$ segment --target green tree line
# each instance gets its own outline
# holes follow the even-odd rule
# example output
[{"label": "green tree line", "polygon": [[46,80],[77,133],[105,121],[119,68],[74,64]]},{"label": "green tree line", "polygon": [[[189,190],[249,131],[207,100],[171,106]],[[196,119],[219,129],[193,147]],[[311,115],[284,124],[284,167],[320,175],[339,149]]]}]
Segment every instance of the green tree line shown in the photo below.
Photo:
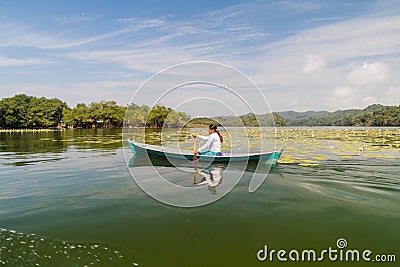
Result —
[{"label": "green tree line", "polygon": [[[68,107],[65,101],[55,98],[51,98],[28,96],[24,94],[18,94],[13,97],[0,99],[0,128],[5,129],[27,128],[78,127],[86,128],[95,127],[109,128],[114,127],[122,127],[125,118],[126,127],[152,127],[157,128],[165,126],[170,127],[180,127],[184,125],[207,125],[213,123],[225,126],[270,126],[274,125],[279,126],[400,126],[400,106],[371,105],[365,109],[357,109],[341,110],[333,112],[310,112],[306,113],[288,112],[281,112],[282,115],[274,113],[272,118],[271,114],[257,115],[251,113],[240,116],[220,116],[212,118],[198,118],[192,119],[186,113],[175,111],[162,105],[151,106],[132,104],[128,106],[120,106],[114,101],[102,101],[89,104],[80,103],[73,107]],[[284,114],[288,115],[285,119]]]},{"label": "green tree line", "polygon": [[0,100],[0,128],[46,128],[58,125],[62,119],[63,112],[67,107],[66,103],[56,98],[48,99],[44,97],[39,98],[22,94],[20,94],[10,98],[4,98]]},{"label": "green tree line", "polygon": [[190,120],[190,116],[183,112],[178,112],[173,110],[162,105],[157,105],[152,108],[148,106],[144,105],[140,106],[136,104],[130,104],[127,109],[126,116],[126,122],[127,126],[154,127],[159,128],[164,126],[171,127],[179,127],[183,125]]},{"label": "green tree line", "polygon": [[4,98],[0,100],[0,128],[5,129],[20,129],[51,128],[55,127],[86,128],[100,127],[105,128],[118,127],[122,127],[126,114],[126,122],[127,126],[138,127],[160,127],[164,126],[171,127],[178,127],[190,120],[190,116],[183,112],[177,112],[170,108],[160,105],[151,108],[145,105],[140,106],[135,104],[127,106],[120,106],[114,101],[106,101],[94,102],[88,105],[84,103],[80,103],[73,107],[68,107],[65,101],[55,98],[51,98],[28,96],[24,94],[19,94],[9,98]]},{"label": "green tree line", "polygon": [[277,114],[273,114],[273,116],[270,115],[272,114],[257,115],[251,113],[239,116],[219,116],[211,118],[205,118],[203,117],[191,119],[189,126],[194,125],[203,125],[216,124],[220,126],[233,127],[237,127],[248,126],[252,127],[267,126],[286,126],[287,122],[286,120]]}]

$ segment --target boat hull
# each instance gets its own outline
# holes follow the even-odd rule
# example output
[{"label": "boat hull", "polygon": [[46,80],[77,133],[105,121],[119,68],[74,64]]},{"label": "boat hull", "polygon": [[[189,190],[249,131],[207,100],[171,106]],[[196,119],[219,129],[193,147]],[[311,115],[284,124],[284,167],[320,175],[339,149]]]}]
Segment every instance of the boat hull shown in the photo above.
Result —
[{"label": "boat hull", "polygon": [[[128,140],[128,143],[132,152],[135,154],[140,153],[146,153],[153,156],[167,158],[176,159],[180,159],[194,161],[194,155],[186,152],[182,152],[178,150],[168,149],[164,149],[161,147],[135,142]],[[212,156],[198,155],[197,158],[199,161],[218,162],[224,163],[231,162],[244,162],[264,160],[266,161],[270,160],[274,165],[280,157],[282,152],[282,150],[278,151],[274,151],[265,153],[252,154],[244,155],[220,156]]]}]

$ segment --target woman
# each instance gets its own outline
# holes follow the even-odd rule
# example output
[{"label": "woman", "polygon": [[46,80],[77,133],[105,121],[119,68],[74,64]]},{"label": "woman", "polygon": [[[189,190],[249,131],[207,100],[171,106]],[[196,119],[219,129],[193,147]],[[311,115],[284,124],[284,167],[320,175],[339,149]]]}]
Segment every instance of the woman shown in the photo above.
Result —
[{"label": "woman", "polygon": [[198,154],[210,156],[220,156],[222,155],[221,150],[221,143],[223,142],[223,138],[217,129],[217,125],[213,124],[209,125],[209,137],[205,136],[193,134],[192,136],[195,138],[198,138],[207,142],[197,150],[196,149],[195,154],[199,153]]}]

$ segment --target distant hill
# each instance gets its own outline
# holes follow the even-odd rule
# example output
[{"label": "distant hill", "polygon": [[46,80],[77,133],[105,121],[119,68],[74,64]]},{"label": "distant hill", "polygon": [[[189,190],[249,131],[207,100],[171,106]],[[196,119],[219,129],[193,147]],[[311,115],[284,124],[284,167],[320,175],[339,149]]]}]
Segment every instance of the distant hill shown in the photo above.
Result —
[{"label": "distant hill", "polygon": [[304,112],[288,111],[284,111],[275,113],[285,119],[298,119],[311,117],[316,116],[321,116],[329,114],[329,112],[327,111],[308,111]]},{"label": "distant hill", "polygon": [[372,105],[371,105],[364,109],[364,112],[373,112],[380,111],[386,108],[384,107],[386,106],[384,106],[380,104],[374,104]]},{"label": "distant hill", "polygon": [[[378,104],[373,104],[364,109],[356,109],[338,110],[333,112],[325,111],[309,111],[303,112],[289,111],[277,112],[273,114],[276,127],[277,126],[400,126],[400,106],[385,106]],[[222,116],[214,117],[213,120],[225,126],[239,126],[243,125],[248,126],[258,126],[258,121],[262,121],[261,125],[273,125],[271,114],[257,115],[250,113],[239,117],[235,116]],[[202,123],[208,122],[207,119],[202,119]]]},{"label": "distant hill", "polygon": [[386,107],[380,104],[373,104],[364,109],[358,109],[338,110],[333,112],[325,111],[308,111],[304,112],[288,111],[276,112],[276,115],[277,114],[283,118],[288,120],[305,119],[312,117],[332,116],[333,115],[343,116],[352,115],[358,115],[364,112],[370,112],[379,111],[385,108]]},{"label": "distant hill", "polygon": [[[377,104],[373,104],[364,109],[356,109],[338,110],[333,112],[321,111],[293,112],[278,112],[277,114],[281,116],[289,126],[395,126],[400,125],[400,123],[396,124],[391,122],[397,121],[396,118],[391,118],[392,112],[388,111],[390,107]],[[379,112],[380,116],[386,117],[388,122],[386,123],[376,117]],[[400,109],[400,107],[393,107],[396,109]]]}]

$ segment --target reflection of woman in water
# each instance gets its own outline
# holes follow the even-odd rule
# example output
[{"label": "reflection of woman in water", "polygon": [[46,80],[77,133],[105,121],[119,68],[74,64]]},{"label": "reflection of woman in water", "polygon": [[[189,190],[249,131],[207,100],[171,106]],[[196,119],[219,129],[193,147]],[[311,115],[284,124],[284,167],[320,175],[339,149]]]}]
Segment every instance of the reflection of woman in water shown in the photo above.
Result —
[{"label": "reflection of woman in water", "polygon": [[197,172],[203,176],[205,177],[196,185],[208,185],[208,189],[210,190],[212,194],[217,194],[216,189],[217,186],[221,184],[222,180],[222,169],[219,167],[209,167],[205,169]]},{"label": "reflection of woman in water", "polygon": [[223,141],[223,137],[222,136],[217,129],[217,125],[213,124],[209,125],[209,137],[205,136],[193,134],[192,136],[195,138],[198,138],[207,142],[197,150],[194,152],[200,154],[198,155],[217,156],[221,156],[221,145]]}]

